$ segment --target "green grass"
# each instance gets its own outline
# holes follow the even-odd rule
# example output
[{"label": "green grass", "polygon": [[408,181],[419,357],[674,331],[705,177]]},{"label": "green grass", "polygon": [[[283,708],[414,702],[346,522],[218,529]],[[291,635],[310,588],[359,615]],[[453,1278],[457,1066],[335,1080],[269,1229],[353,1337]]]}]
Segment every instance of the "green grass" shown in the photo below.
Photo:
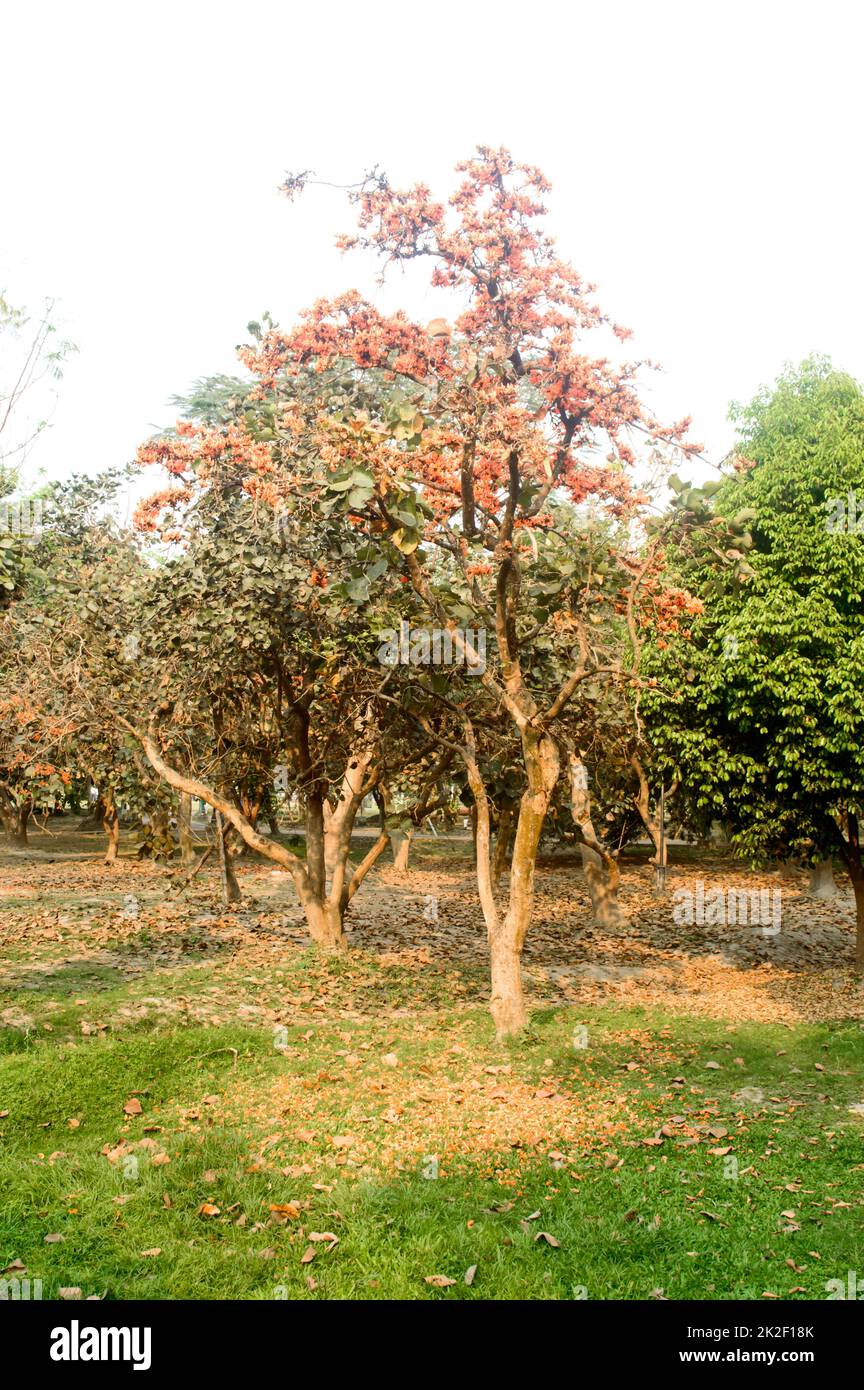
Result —
[{"label": "green grass", "polygon": [[[441,969],[415,974],[356,953],[334,964],[299,950],[251,978],[195,961],[118,985],[110,973],[49,977],[50,997],[40,996],[54,1030],[6,1028],[0,1074],[0,1212],[0,1268],[19,1258],[50,1298],[66,1285],[111,1298],[545,1299],[644,1298],[661,1288],[666,1298],[825,1297],[824,1283],[862,1265],[864,1128],[847,1107],[860,1101],[864,1035],[858,1024],[791,1027],[717,1022],[611,1008],[537,1010],[528,1038],[505,1047],[496,1043],[472,978]],[[405,1148],[399,1167],[382,1161],[393,1128],[381,1118],[394,1097],[377,1092],[397,1075],[382,1058],[397,1054],[401,1126],[410,1122],[416,1094],[432,1083],[443,1086],[459,1119],[459,1088],[502,1083],[524,1097],[553,1078],[558,1094],[539,1133],[492,1151],[464,1144],[440,1153],[440,1177],[424,1178],[422,1155]],[[195,1004],[217,980],[220,997],[259,1001],[261,1009],[294,998],[278,1052],[267,1017],[205,1025],[191,1013],[124,1017],[116,1012],[150,994]],[[729,1133],[684,1146],[673,1122],[659,1145],[643,1141],[687,1108]],[[347,1126],[361,1130],[362,1155],[344,1162],[330,1140]],[[577,1123],[584,1106],[585,1123],[577,1138],[556,1138],[561,1113]],[[128,1150],[112,1165],[101,1149],[143,1140],[156,1146]],[[81,1036],[80,1020],[98,1014],[112,1023],[92,1036]],[[302,1209],[282,1223],[269,1208],[291,1201]],[[741,1086],[760,1087],[761,1103],[731,1099]],[[573,1050],[574,1024],[588,1027],[588,1048]],[[126,1117],[122,1107],[138,1091],[143,1115]],[[3,999],[33,1009],[32,988]],[[600,1127],[619,1097],[618,1130]],[[345,1076],[346,1052],[363,1062],[356,1075]],[[335,1234],[339,1244],[309,1241],[309,1232]],[[424,1281],[439,1274],[457,1281],[442,1289]],[[296,1138],[312,1115],[313,1140]],[[205,1201],[220,1208],[214,1217],[199,1213]],[[358,1096],[369,1124],[358,1125]],[[427,1139],[433,1154],[444,1130]],[[462,1278],[476,1264],[472,1285]]]},{"label": "green grass", "polygon": [[[532,1027],[518,1043],[496,1044],[486,1009],[487,975],[484,961],[384,957],[357,948],[339,959],[325,959],[286,936],[280,893],[250,876],[260,900],[236,925],[202,877],[180,902],[157,873],[86,878],[79,893],[71,870],[32,896],[5,897],[0,1009],[0,1129],[0,1270],[19,1260],[49,1299],[67,1286],[110,1298],[527,1299],[637,1299],[661,1292],[668,1299],[825,1298],[825,1281],[864,1271],[864,1121],[849,1108],[864,1101],[864,1030],[854,1021],[799,1025],[739,1023],[615,1006],[565,1006],[552,986],[533,975]],[[140,921],[118,915],[130,886],[141,901]],[[574,1047],[576,1027],[587,1028],[587,1048]],[[741,1099],[741,1087],[758,1088],[762,1099]],[[425,1282],[431,1275],[455,1280],[442,1288]],[[123,1113],[135,1092],[142,1114]],[[423,846],[432,859],[454,847]],[[337,1243],[309,1239],[331,1231]]]}]

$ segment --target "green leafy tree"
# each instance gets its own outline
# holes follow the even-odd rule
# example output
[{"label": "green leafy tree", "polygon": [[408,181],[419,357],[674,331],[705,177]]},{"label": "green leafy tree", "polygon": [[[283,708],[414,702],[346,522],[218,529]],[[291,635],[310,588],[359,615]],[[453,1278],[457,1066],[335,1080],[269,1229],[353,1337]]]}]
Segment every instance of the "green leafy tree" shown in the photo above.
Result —
[{"label": "green leafy tree", "polygon": [[714,497],[718,519],[752,535],[744,572],[733,572],[710,552],[687,574],[688,585],[704,599],[705,612],[694,625],[692,642],[647,654],[650,667],[659,675],[659,693],[650,697],[649,725],[663,764],[682,780],[696,809],[728,820],[734,844],[754,859],[793,857],[807,863],[837,855],[849,874],[856,900],[858,965],[864,967],[864,879],[860,835],[864,795],[864,398],[860,385],[822,359],[811,359],[732,412],[741,440],[734,468]]}]

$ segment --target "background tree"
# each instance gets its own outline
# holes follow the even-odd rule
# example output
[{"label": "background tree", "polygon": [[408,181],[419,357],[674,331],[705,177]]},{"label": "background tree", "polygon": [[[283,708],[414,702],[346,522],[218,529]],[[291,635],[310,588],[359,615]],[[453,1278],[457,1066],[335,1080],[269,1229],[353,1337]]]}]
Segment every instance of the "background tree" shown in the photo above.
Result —
[{"label": "background tree", "polygon": [[[175,790],[211,803],[243,841],[290,871],[315,941],[331,949],[344,946],[344,915],[350,901],[390,840],[385,827],[356,869],[350,862],[351,833],[362,802],[413,756],[413,745],[392,732],[392,706],[382,698],[397,674],[378,661],[379,630],[394,613],[394,597],[382,583],[386,566],[374,564],[364,537],[337,524],[313,474],[300,467],[286,489],[274,475],[273,401],[229,395],[211,418],[221,423],[182,421],[175,433],[141,447],[141,463],[163,465],[176,481],[140,506],[137,523],[177,548],[152,588],[140,617],[142,663],[152,666],[161,694],[145,722],[133,709],[117,710],[121,725],[137,736],[154,770]],[[256,821],[278,765],[285,770],[284,790],[297,790],[305,805],[305,858],[258,833]]]},{"label": "background tree", "polygon": [[675,642],[651,657],[663,685],[675,690],[674,700],[649,697],[651,736],[672,776],[680,776],[697,806],[729,821],[734,845],[753,858],[796,858],[808,864],[837,854],[848,872],[855,895],[858,928],[857,961],[864,966],[864,878],[859,827],[864,799],[864,529],[859,526],[859,505],[864,496],[864,398],[860,385],[819,358],[784,373],[748,405],[733,408],[741,443],[734,469],[714,498],[717,516],[753,536],[743,581],[710,554],[686,578],[705,601],[705,613],[694,625],[692,648],[683,653]]}]

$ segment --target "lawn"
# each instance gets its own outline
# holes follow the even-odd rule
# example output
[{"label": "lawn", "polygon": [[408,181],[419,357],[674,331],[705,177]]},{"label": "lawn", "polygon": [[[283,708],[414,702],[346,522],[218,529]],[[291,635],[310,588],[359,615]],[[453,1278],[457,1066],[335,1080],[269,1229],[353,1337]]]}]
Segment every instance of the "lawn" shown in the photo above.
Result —
[{"label": "lawn", "polygon": [[[619,999],[614,988],[568,997],[536,985],[531,1033],[517,1043],[498,1044],[484,1008],[484,963],[355,947],[343,960],[326,959],[291,935],[274,940],[273,914],[197,921],[207,897],[163,909],[155,869],[136,880],[143,911],[131,921],[117,911],[131,880],[106,877],[100,908],[85,858],[67,870],[84,876],[70,907],[70,882],[57,883],[58,901],[8,893],[0,1033],[0,1271],[42,1282],[43,1297],[172,1298],[477,1299],[826,1298],[825,1282],[860,1267],[864,1214],[864,1032],[856,1016],[778,1022],[702,1016]],[[29,923],[30,943],[16,950],[9,923]]]}]

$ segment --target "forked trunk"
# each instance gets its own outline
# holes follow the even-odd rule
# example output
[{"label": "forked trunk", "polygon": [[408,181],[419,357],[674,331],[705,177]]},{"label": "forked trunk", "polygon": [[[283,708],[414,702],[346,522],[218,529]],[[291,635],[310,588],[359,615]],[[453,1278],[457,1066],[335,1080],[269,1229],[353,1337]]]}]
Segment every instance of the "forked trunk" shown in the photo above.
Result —
[{"label": "forked trunk", "polygon": [[533,730],[524,730],[522,736],[524,764],[527,778],[527,787],[521,798],[510,869],[509,898],[506,913],[490,934],[490,951],[492,974],[491,1012],[499,1039],[523,1031],[528,1019],[521,979],[521,956],[533,909],[536,862],[540,839],[550,800],[559,776],[560,761],[557,745],[548,734],[537,735]]},{"label": "forked trunk", "polygon": [[374,786],[374,775],[368,771],[373,752],[367,748],[351,760],[344,776],[341,801],[348,804],[329,817],[327,831],[340,847],[340,854],[331,854],[332,882],[328,888],[325,882],[325,832],[321,790],[317,783],[310,780],[306,789],[306,861],[283,846],[259,834],[226,792],[216,791],[194,777],[180,772],[165,761],[153,732],[142,733],[122,718],[120,724],[140,740],[151,766],[174,790],[203,798],[214,808],[219,859],[224,893],[229,901],[235,879],[227,840],[227,827],[247,845],[290,872],[314,942],[329,950],[342,950],[346,944],[343,921],[347,907],[390,841],[384,829],[348,879],[346,870],[354,816],[366,792]]},{"label": "forked trunk", "polygon": [[527,727],[522,731],[523,755],[528,785],[521,799],[510,872],[509,897],[506,913],[501,917],[496,904],[491,868],[491,828],[489,800],[478,765],[474,732],[467,717],[463,720],[465,747],[461,750],[474,800],[472,819],[476,827],[475,841],[478,890],[489,940],[491,975],[490,1008],[498,1039],[518,1034],[527,1026],[528,1016],[522,987],[521,954],[532,915],[536,856],[549,802],[558,778],[560,762],[557,746],[550,736]]}]

